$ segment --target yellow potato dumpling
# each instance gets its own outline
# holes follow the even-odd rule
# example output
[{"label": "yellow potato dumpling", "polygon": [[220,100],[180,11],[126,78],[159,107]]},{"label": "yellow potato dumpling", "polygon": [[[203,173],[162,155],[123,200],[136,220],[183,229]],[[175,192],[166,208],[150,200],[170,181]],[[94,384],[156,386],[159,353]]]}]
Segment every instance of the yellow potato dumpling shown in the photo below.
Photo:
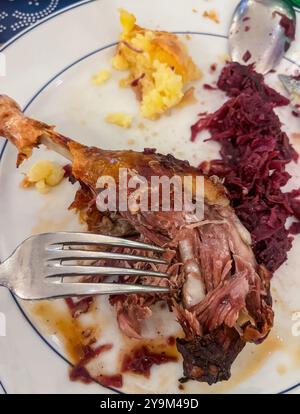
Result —
[{"label": "yellow potato dumpling", "polygon": [[29,170],[27,174],[27,176],[30,182],[34,183],[44,179],[52,173],[53,167],[53,163],[49,161],[46,161],[42,160],[44,161],[39,161],[32,166]]},{"label": "yellow potato dumpling", "polygon": [[129,34],[134,28],[136,23],[136,19],[134,15],[130,13],[123,9],[121,9],[119,10],[120,14],[120,21],[123,28],[123,35],[125,36]]},{"label": "yellow potato dumpling", "polygon": [[50,161],[42,160],[34,164],[29,170],[27,174],[22,183],[23,187],[26,188],[31,185],[35,185],[35,188],[41,193],[48,193],[51,187],[58,185],[62,180],[64,176],[64,169],[59,165]]},{"label": "yellow potato dumpling", "polygon": [[35,183],[35,187],[39,193],[45,194],[49,192],[50,191],[50,187],[46,184],[44,180],[41,180]]},{"label": "yellow potato dumpling", "polygon": [[118,83],[122,87],[132,87],[141,106],[141,115],[146,118],[154,120],[161,116],[163,113],[176,106],[182,101],[186,92],[191,88],[186,88],[189,82],[197,80],[203,75],[189,55],[186,45],[181,42],[178,36],[172,33],[157,31],[146,29],[137,25],[135,16],[121,8],[120,13],[120,20],[123,30],[120,36],[120,40],[112,64],[115,69],[120,70],[129,69],[129,76]]},{"label": "yellow potato dumpling", "polygon": [[111,114],[108,114],[105,119],[106,122],[109,123],[116,125],[123,128],[130,128],[132,124],[132,116],[127,114],[121,113],[115,113]]},{"label": "yellow potato dumpling", "polygon": [[48,185],[52,186],[52,187],[57,185],[61,182],[64,177],[65,172],[63,168],[59,165],[54,165],[52,171],[50,175],[45,178],[45,183]]},{"label": "yellow potato dumpling", "polygon": [[146,118],[152,119],[166,111],[167,109],[175,106],[181,101],[184,95],[182,91],[183,85],[183,81],[181,76],[176,74],[175,72],[164,63],[160,63],[158,60],[153,63],[154,70],[153,74],[154,82],[154,88],[144,95],[142,102],[141,109],[142,115]]},{"label": "yellow potato dumpling", "polygon": [[111,77],[111,73],[107,70],[102,70],[92,76],[91,81],[94,85],[99,86],[106,82]]},{"label": "yellow potato dumpling", "polygon": [[117,54],[113,57],[112,61],[112,65],[114,69],[121,71],[127,70],[129,67],[129,65],[127,61],[122,55],[118,54]]}]

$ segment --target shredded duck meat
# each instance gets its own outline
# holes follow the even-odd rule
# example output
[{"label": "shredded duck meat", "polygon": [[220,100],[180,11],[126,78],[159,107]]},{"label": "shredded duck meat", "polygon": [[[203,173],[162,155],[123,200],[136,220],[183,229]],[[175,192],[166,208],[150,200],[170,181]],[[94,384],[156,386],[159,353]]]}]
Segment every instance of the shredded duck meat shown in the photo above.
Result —
[{"label": "shredded duck meat", "polygon": [[[72,205],[87,223],[90,230],[134,239],[164,247],[164,257],[169,261],[162,270],[169,273],[169,279],[160,279],[161,284],[170,283],[171,295],[132,295],[111,297],[111,303],[116,309],[120,329],[127,336],[138,338],[142,337],[142,328],[145,318],[151,317],[151,306],[158,301],[164,301],[176,315],[185,335],[185,339],[177,339],[177,346],[184,359],[184,378],[202,381],[212,384],[229,378],[232,363],[247,341],[259,343],[268,335],[273,323],[269,280],[270,274],[264,266],[258,264],[252,251],[250,234],[242,224],[230,204],[225,187],[217,177],[210,178],[184,160],[179,160],[170,155],[163,155],[148,149],[143,152],[125,151],[108,151],[93,147],[87,147],[59,134],[52,128],[24,116],[16,103],[6,96],[0,96],[0,133],[16,145],[20,155],[17,161],[29,156],[33,148],[42,144],[66,156],[72,164],[71,175],[82,185]],[[196,215],[193,219],[184,211],[176,211],[172,208],[168,211],[121,211],[101,213],[95,209],[98,177],[109,175],[118,181],[120,167],[146,178],[149,185],[152,176],[204,177],[204,216],[199,219]],[[138,267],[147,270],[148,263],[129,263],[120,261],[119,266]],[[157,279],[143,277],[133,283],[157,284]]]}]

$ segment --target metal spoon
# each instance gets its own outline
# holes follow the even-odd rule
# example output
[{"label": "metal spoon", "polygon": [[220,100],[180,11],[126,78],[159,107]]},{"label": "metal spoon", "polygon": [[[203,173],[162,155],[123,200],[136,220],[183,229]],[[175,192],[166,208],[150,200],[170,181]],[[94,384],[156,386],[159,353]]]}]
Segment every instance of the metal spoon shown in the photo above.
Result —
[{"label": "metal spoon", "polygon": [[244,64],[255,63],[256,71],[265,74],[278,65],[283,56],[289,48],[291,43],[294,39],[293,32],[296,28],[296,15],[294,9],[287,1],[281,0],[242,0],[238,5],[234,13],[229,35],[229,47],[232,60]]},{"label": "metal spoon", "polygon": [[300,111],[300,77],[295,78],[295,77],[282,74],[278,75],[280,81],[281,81],[286,90],[289,94],[291,103],[299,113]]}]

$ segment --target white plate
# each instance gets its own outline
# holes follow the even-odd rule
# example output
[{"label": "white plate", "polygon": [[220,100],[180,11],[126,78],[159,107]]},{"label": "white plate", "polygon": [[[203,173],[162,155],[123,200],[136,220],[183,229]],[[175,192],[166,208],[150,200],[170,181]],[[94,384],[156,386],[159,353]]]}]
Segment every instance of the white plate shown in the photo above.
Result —
[{"label": "white plate", "polygon": [[[195,164],[217,155],[217,145],[205,143],[199,138],[196,143],[189,142],[189,127],[197,118],[197,113],[216,109],[224,100],[222,93],[205,91],[202,87],[202,82],[211,83],[219,74],[209,75],[209,64],[217,63],[220,70],[227,48],[226,34],[236,0],[227,0],[225,9],[223,1],[173,0],[101,0],[86,1],[64,10],[25,31],[3,47],[7,63],[7,76],[0,79],[0,91],[14,97],[30,115],[56,126],[59,131],[84,143],[107,148],[127,148],[129,140],[135,139],[130,148],[156,147],[162,152],[170,152]],[[156,122],[143,122],[147,128],[142,130],[136,127],[140,121],[136,102],[129,90],[121,90],[116,86],[121,74],[113,73],[113,79],[98,89],[90,84],[90,76],[101,68],[108,68],[120,30],[117,9],[123,7],[135,13],[140,24],[149,27],[191,34],[191,41],[183,34],[179,35],[187,44],[194,59],[205,73],[204,81],[196,83],[198,102]],[[274,329],[269,339],[261,346],[248,345],[234,364],[231,381],[211,387],[194,382],[185,385],[185,392],[233,392],[260,393],[297,392],[300,379],[300,337],[295,335],[297,321],[292,320],[293,313],[300,310],[299,254],[300,240],[298,236],[287,262],[276,274],[273,280],[273,293],[276,318]],[[6,337],[0,337],[0,384],[8,393],[105,393],[109,391],[96,384],[86,385],[70,382],[68,378],[68,355],[56,330],[40,320],[25,303],[19,302],[5,289],[0,288],[0,317],[6,317]],[[0,175],[1,202],[0,207],[0,254],[3,260],[26,237],[35,232],[78,228],[78,220],[67,210],[75,189],[66,182],[46,196],[20,189],[21,173],[38,158],[56,159],[55,154],[39,151],[17,171],[15,168],[16,150],[8,144],[1,154]],[[182,368],[180,362],[154,368],[150,380],[126,375],[123,392],[178,392],[178,382]],[[100,311],[91,315],[101,328],[100,341],[106,342],[114,339],[114,349],[99,361],[112,370],[118,348],[125,344],[116,326],[115,314],[103,298],[100,302]],[[128,132],[107,124],[102,119],[110,111],[125,111],[135,115],[135,125]],[[295,42],[286,59],[282,62],[280,70],[292,73],[300,62],[300,45]],[[299,121],[291,115],[291,108],[282,108],[279,112],[287,131],[291,133],[299,131]],[[161,328],[166,335],[177,330],[173,316],[165,312],[164,316],[155,317],[155,324],[164,322]],[[219,25],[202,16],[203,10],[216,9],[221,21]],[[294,177],[290,185],[300,186],[299,165],[290,167]],[[276,75],[270,75],[267,80],[281,91]],[[292,142],[300,151],[300,142]]]}]

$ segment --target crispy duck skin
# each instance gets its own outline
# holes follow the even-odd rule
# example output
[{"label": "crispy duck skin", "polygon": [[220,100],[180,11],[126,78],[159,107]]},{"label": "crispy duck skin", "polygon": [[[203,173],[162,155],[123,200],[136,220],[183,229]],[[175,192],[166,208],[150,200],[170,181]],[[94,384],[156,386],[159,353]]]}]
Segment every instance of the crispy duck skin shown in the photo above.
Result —
[{"label": "crispy duck skin", "polygon": [[[247,342],[260,343],[266,338],[273,324],[272,302],[270,292],[269,273],[264,266],[258,266],[251,248],[251,237],[239,220],[230,206],[225,189],[218,179],[204,178],[204,219],[197,219],[191,224],[185,211],[129,211],[100,214],[95,205],[96,183],[100,176],[109,175],[118,180],[119,168],[125,168],[146,178],[149,183],[152,176],[203,176],[198,170],[190,166],[188,162],[178,160],[171,155],[162,155],[146,149],[143,153],[131,151],[107,151],[92,147],[87,147],[57,133],[52,127],[24,116],[17,104],[7,96],[0,96],[0,134],[10,140],[19,150],[17,165],[30,156],[32,149],[42,144],[68,158],[72,163],[72,174],[82,187],[77,193],[72,207],[79,211],[91,230],[118,236],[129,237],[163,246],[165,250],[164,256],[168,261],[169,265],[159,265],[157,270],[168,271],[170,280],[163,279],[159,283],[171,285],[172,295],[163,297],[156,295],[123,295],[111,297],[110,302],[115,306],[119,327],[125,335],[138,339],[142,337],[142,325],[144,320],[151,316],[151,305],[160,300],[166,300],[174,312],[185,333],[185,339],[177,339],[177,346],[184,359],[184,375],[186,379],[194,379],[212,384],[229,378],[231,365]],[[120,262],[120,265],[148,268],[149,264]],[[128,279],[132,282],[157,283],[151,277],[140,279]],[[150,254],[143,252],[133,252],[141,254]]]},{"label": "crispy duck skin", "polygon": [[[201,382],[206,382],[210,385],[217,382],[230,379],[230,368],[237,356],[242,350],[246,344],[241,338],[236,330],[225,327],[217,329],[212,333],[197,337],[192,341],[185,339],[178,339],[177,342],[178,349],[183,356],[184,372],[195,378],[201,378]],[[182,383],[187,379],[183,378]]]},{"label": "crispy duck skin", "polygon": [[[95,188],[98,178],[102,175],[109,175],[117,180],[120,168],[133,169],[143,176],[148,177],[155,173],[155,164],[160,166],[161,175],[173,176],[174,174],[181,176],[188,175],[195,176],[199,175],[199,171],[185,162],[177,160],[171,155],[150,154],[131,151],[107,151],[97,148],[84,146],[54,131],[54,127],[50,126],[38,121],[25,117],[16,102],[4,95],[0,95],[0,135],[11,141],[17,148],[19,152],[17,162],[18,167],[24,159],[31,155],[33,148],[43,144],[64,156],[73,162],[72,167],[72,172],[75,178],[79,180],[89,187]],[[228,205],[229,203],[224,187],[220,184],[214,182],[208,178],[205,178],[204,188],[206,202],[213,204]]]}]

